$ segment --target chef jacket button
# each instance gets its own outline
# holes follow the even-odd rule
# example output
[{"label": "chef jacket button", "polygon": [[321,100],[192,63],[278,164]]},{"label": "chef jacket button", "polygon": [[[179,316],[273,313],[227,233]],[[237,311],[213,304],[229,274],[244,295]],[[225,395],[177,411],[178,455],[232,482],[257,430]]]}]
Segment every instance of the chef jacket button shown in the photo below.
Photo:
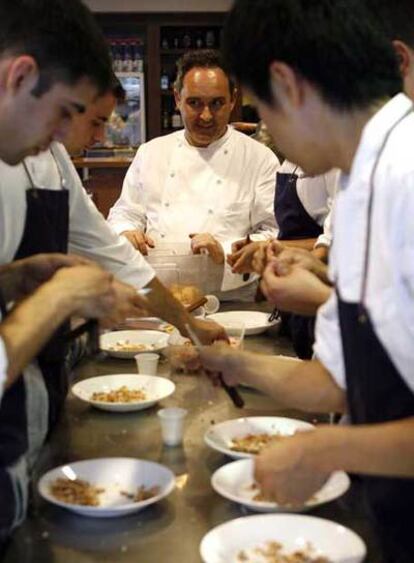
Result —
[{"label": "chef jacket button", "polygon": [[228,154],[228,150],[226,148],[224,151],[225,156],[226,155]]},{"label": "chef jacket button", "polygon": [[169,205],[169,202],[166,202],[165,205],[165,207],[169,207],[170,203]]},{"label": "chef jacket button", "polygon": [[171,172],[170,175],[171,178],[174,178],[175,176],[175,172]]},{"label": "chef jacket button", "polygon": [[213,210],[211,209],[209,209],[208,211],[208,215],[209,213],[210,215],[213,214]]},{"label": "chef jacket button", "polygon": [[218,179],[216,183],[219,185],[222,184],[222,180],[220,179]]},{"label": "chef jacket button", "polygon": [[161,238],[165,238],[165,234],[163,233],[160,234]]}]

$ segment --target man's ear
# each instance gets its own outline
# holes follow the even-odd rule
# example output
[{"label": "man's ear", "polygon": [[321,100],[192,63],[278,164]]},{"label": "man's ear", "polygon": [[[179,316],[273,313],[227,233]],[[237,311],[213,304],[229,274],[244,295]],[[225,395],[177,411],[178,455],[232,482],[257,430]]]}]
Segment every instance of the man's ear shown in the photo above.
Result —
[{"label": "man's ear", "polygon": [[303,86],[303,81],[294,69],[286,63],[275,61],[270,66],[269,70],[271,86],[274,100],[274,103],[284,105],[284,102],[296,107],[300,106],[303,100],[304,89]]},{"label": "man's ear", "polygon": [[410,54],[408,48],[405,43],[399,40],[394,40],[392,43],[398,58],[399,66],[403,79],[407,75],[410,65]]},{"label": "man's ear", "polygon": [[8,69],[6,83],[6,87],[9,92],[15,94],[20,90],[25,87],[30,91],[36,86],[39,76],[39,69],[37,63],[33,57],[26,55],[22,55],[15,58],[11,63]]},{"label": "man's ear", "polygon": [[238,94],[239,92],[237,87],[235,87],[232,94],[231,99],[231,110],[232,112],[234,108],[237,100]]},{"label": "man's ear", "polygon": [[179,91],[175,88],[174,89],[174,96],[176,107],[179,108],[181,101],[181,96]]}]

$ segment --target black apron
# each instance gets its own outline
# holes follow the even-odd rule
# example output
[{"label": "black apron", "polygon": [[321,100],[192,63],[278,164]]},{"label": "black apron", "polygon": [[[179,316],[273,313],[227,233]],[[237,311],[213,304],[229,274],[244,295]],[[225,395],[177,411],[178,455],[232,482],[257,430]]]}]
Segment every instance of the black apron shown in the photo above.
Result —
[{"label": "black apron", "polygon": [[[339,318],[346,373],[347,393],[348,403],[352,424],[374,424],[414,417],[414,395],[401,376],[375,333],[369,313],[364,305],[369,271],[369,262],[372,206],[374,194],[374,175],[388,137],[401,120],[401,118],[390,131],[377,158],[371,177],[371,187],[368,215],[367,242],[365,252],[365,264],[360,303],[350,303],[343,301],[338,293],[338,304]],[[365,497],[382,541],[387,561],[395,563],[414,563],[414,519],[413,515],[414,497],[414,479],[405,479],[362,476]]]},{"label": "black apron", "polygon": [[[38,370],[32,365],[27,368],[22,376],[4,393],[0,409],[0,546],[12,529],[23,520],[27,507],[29,473],[44,440],[56,422],[67,392],[68,376],[64,361],[66,349],[62,336],[67,330],[66,322],[55,334],[39,355],[37,359]],[[31,187],[26,192],[27,211],[23,236],[14,258],[16,260],[40,253],[67,253],[69,224],[69,192],[63,188],[59,190],[37,189],[26,164],[24,165]]]},{"label": "black apron", "polygon": [[[297,166],[292,173],[277,173],[274,206],[274,212],[279,228],[278,240],[297,240],[311,238],[316,238],[323,233],[323,228],[308,214],[299,198],[297,191]],[[286,313],[282,313],[282,322],[291,337],[295,352],[300,359],[311,359],[313,352],[315,317],[309,317]]]}]

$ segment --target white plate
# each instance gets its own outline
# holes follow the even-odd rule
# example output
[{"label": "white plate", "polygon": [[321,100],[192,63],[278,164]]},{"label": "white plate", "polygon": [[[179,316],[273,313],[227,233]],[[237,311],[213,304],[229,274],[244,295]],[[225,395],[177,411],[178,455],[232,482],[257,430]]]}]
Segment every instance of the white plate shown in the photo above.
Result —
[{"label": "white plate", "polygon": [[[136,354],[146,352],[159,352],[166,348],[168,340],[168,334],[154,330],[127,330],[123,331],[116,331],[102,334],[100,338],[100,348],[109,355],[113,357],[127,359],[133,359]],[[110,348],[120,342],[125,342],[128,341],[128,344],[145,345],[149,348],[145,350],[127,351],[114,350]]]},{"label": "white plate", "polygon": [[313,425],[304,421],[294,419],[279,417],[247,417],[227,421],[211,426],[204,436],[205,441],[210,447],[235,459],[254,458],[254,454],[235,451],[231,449],[233,439],[242,437],[251,434],[261,434],[263,433],[276,434],[283,436],[290,436],[299,431],[308,431],[314,429]]},{"label": "white plate", "polygon": [[281,323],[277,319],[269,323],[268,318],[269,320],[270,313],[266,313],[257,311],[230,311],[228,312],[221,312],[209,315],[205,318],[215,321],[225,327],[239,326],[243,324],[245,328],[245,336],[261,334],[271,327]]},{"label": "white plate", "polygon": [[200,552],[204,563],[241,563],[238,554],[243,550],[248,557],[244,563],[264,563],[265,559],[257,556],[253,559],[252,552],[257,547],[263,547],[268,542],[280,542],[287,554],[306,547],[308,541],[316,550],[314,555],[324,556],[334,563],[359,563],[364,560],[366,553],[366,546],[359,536],[347,528],[328,520],[305,515],[287,514],[263,514],[239,518],[218,526],[205,535],[200,545]]},{"label": "white plate", "polygon": [[[101,518],[122,516],[139,511],[149,505],[157,502],[171,493],[175,486],[175,476],[167,467],[153,462],[128,458],[102,458],[82,461],[58,467],[44,474],[38,484],[38,490],[42,497],[51,503],[81,515]],[[105,488],[105,492],[100,495],[100,505],[96,507],[70,504],[57,500],[50,492],[50,484],[58,478],[73,479],[77,478],[88,481],[92,485]],[[133,494],[141,486],[148,488],[155,486],[160,487],[160,492],[155,496],[140,502],[133,502],[122,495],[121,490]]]},{"label": "white plate", "polygon": [[[175,384],[168,379],[152,375],[122,374],[114,374],[86,379],[75,384],[72,388],[73,394],[82,400],[97,408],[108,411],[124,412],[140,410],[151,407],[156,403],[172,394],[175,390]],[[117,389],[124,386],[131,390],[144,390],[148,398],[145,401],[108,403],[110,402],[92,400],[91,397],[94,392],[108,392]]]},{"label": "white plate", "polygon": [[274,502],[268,502],[253,500],[253,497],[257,494],[258,489],[253,490],[252,486],[254,483],[254,460],[250,459],[242,459],[227,464],[218,469],[213,475],[211,481],[213,489],[222,496],[232,501],[243,505],[254,511],[263,512],[301,512],[331,501],[343,495],[348,489],[350,485],[350,480],[346,473],[339,471],[332,474],[327,482],[304,506],[292,509],[281,506]]}]

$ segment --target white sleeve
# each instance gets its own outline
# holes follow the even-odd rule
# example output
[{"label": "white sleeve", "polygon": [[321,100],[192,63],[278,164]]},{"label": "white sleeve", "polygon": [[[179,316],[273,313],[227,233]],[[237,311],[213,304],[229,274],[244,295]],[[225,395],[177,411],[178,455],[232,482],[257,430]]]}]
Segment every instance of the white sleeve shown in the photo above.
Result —
[{"label": "white sleeve", "polygon": [[112,228],[119,234],[127,230],[138,230],[145,231],[147,222],[145,208],[142,204],[143,186],[141,180],[140,171],[143,164],[143,159],[146,145],[142,145],[138,150],[134,159],[126,174],[123,185],[121,195],[109,212],[108,221]]},{"label": "white sleeve", "polygon": [[314,353],[316,357],[330,373],[332,377],[341,388],[346,389],[345,369],[343,353],[342,341],[339,322],[337,296],[334,289],[328,301],[318,309],[315,331],[315,336]]},{"label": "white sleeve", "polygon": [[3,339],[0,338],[0,403],[1,405],[1,400],[4,392],[4,388],[7,376],[8,361],[6,349]]},{"label": "white sleeve", "polygon": [[146,286],[153,278],[155,274],[153,270],[140,253],[134,249],[127,239],[116,234],[107,223],[88,196],[70,159],[65,149],[59,146],[59,152],[54,154],[59,158],[60,167],[68,184],[70,197],[69,246],[69,252],[82,255],[97,262],[104,268],[115,274],[120,280],[140,288]]},{"label": "white sleeve", "polygon": [[314,248],[321,246],[331,247],[333,236],[332,224],[333,226],[334,209],[334,205],[337,191],[339,187],[339,172],[335,170],[324,175],[325,183],[328,196],[327,201],[327,206],[329,210],[323,225],[323,232],[317,239]]}]

